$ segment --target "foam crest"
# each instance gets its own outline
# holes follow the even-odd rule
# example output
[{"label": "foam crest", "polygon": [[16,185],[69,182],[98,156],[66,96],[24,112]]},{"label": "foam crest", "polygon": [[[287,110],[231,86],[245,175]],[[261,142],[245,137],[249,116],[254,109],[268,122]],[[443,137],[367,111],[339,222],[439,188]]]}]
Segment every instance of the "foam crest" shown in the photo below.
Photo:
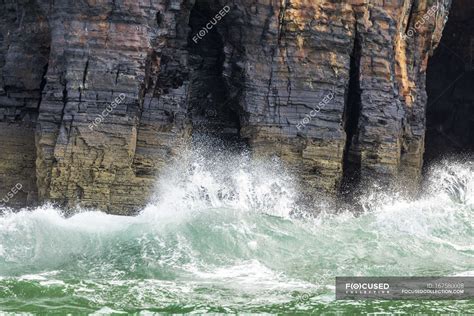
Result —
[{"label": "foam crest", "polygon": [[132,217],[114,216],[95,211],[82,211],[70,217],[63,216],[62,211],[49,205],[42,206],[33,211],[5,212],[0,218],[0,309],[12,303],[2,298],[2,293],[27,305],[35,305],[21,293],[31,293],[43,299],[37,302],[38,309],[59,296],[70,307],[87,302],[89,308],[85,312],[134,311],[137,306],[173,306],[178,302],[198,311],[203,301],[218,305],[202,311],[215,311],[222,307],[239,310],[247,301],[256,306],[287,304],[307,308],[312,304],[332,304],[334,277],[338,275],[469,275],[473,272],[474,247],[473,171],[471,162],[445,162],[432,169],[426,183],[424,194],[416,199],[403,198],[401,194],[370,195],[362,198],[367,200],[365,212],[356,215],[348,212],[325,212],[314,218],[293,218],[290,214],[299,208],[296,199],[297,188],[292,177],[278,161],[258,161],[245,154],[239,155],[222,152],[205,152],[192,150],[185,153],[181,159],[170,165],[159,178],[152,201],[139,215]]}]

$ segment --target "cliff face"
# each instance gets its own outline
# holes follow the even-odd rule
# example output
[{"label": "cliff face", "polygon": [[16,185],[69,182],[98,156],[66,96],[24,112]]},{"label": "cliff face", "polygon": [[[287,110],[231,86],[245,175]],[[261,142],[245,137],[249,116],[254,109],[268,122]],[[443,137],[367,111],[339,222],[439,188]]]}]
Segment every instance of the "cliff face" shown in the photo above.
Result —
[{"label": "cliff face", "polygon": [[450,0],[291,0],[271,1],[237,0],[232,2],[205,0],[19,0],[0,3],[0,195],[4,195],[19,182],[23,188],[8,202],[12,207],[51,200],[65,205],[96,206],[113,213],[128,213],[146,203],[156,175],[195,131],[211,131],[226,138],[246,142],[256,156],[278,155],[299,175],[307,190],[339,191],[345,182],[406,177],[416,182],[420,175],[424,148],[426,96],[425,81],[428,58],[440,40],[450,5]]}]

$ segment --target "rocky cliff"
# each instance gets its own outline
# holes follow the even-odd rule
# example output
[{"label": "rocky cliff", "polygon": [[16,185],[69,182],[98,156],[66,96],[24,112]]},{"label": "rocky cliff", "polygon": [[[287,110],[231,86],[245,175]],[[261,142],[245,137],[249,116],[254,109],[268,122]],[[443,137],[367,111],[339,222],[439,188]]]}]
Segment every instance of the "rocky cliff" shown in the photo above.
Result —
[{"label": "rocky cliff", "polygon": [[4,195],[19,182],[23,187],[8,203],[15,206],[51,201],[64,205],[98,207],[112,213],[127,213],[141,207],[147,200],[156,175],[196,131],[210,131],[228,139],[245,142],[253,154],[260,157],[277,155],[299,176],[307,191],[339,192],[349,183],[378,179],[408,178],[416,182],[420,176],[423,159],[427,96],[425,80],[428,60],[439,42],[449,13],[450,0],[113,0],[3,0],[0,5],[0,195]]}]

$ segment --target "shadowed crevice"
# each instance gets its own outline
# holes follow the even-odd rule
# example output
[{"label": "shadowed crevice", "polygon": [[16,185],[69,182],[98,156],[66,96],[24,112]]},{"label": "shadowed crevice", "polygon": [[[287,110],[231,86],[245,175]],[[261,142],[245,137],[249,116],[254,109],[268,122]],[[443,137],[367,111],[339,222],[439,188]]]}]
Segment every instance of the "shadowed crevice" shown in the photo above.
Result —
[{"label": "shadowed crevice", "polygon": [[425,166],[429,166],[433,162],[448,156],[470,154],[474,153],[474,67],[472,56],[474,56],[474,39],[471,32],[474,28],[474,2],[466,1],[462,2],[454,1],[449,16],[441,41],[433,56],[429,60],[427,72],[427,89],[428,99],[426,117],[426,132],[424,162]]},{"label": "shadowed crevice", "polygon": [[346,102],[343,119],[344,128],[346,135],[346,142],[344,150],[343,165],[343,176],[340,191],[342,196],[349,194],[358,183],[360,175],[360,155],[356,150],[356,144],[357,142],[359,129],[358,129],[361,107],[360,69],[361,48],[360,37],[356,30],[352,54],[351,52],[349,79],[348,89],[346,93]]},{"label": "shadowed crevice", "polygon": [[[188,40],[188,45],[190,54],[189,58],[190,74],[189,111],[193,127],[193,134],[205,134],[225,141],[234,142],[240,142],[240,122],[237,99],[231,92],[223,75],[225,56],[223,39],[218,30],[219,24],[223,23],[222,19],[218,21],[215,17],[222,8],[213,6],[210,2],[203,0],[198,0],[192,9],[189,22],[191,30]],[[211,26],[210,30],[205,28],[206,25]]]}]

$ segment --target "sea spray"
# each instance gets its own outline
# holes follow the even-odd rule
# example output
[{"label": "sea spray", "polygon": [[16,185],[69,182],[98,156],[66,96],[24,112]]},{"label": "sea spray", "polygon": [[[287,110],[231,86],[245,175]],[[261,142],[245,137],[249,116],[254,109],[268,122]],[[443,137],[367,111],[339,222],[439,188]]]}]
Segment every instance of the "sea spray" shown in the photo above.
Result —
[{"label": "sea spray", "polygon": [[298,208],[296,201],[298,189],[297,183],[292,175],[288,173],[283,164],[278,159],[262,160],[255,160],[246,152],[239,154],[231,153],[224,151],[214,151],[210,154],[207,148],[200,148],[191,150],[185,150],[176,161],[163,171],[157,182],[151,203],[145,212],[152,206],[154,214],[160,210],[168,214],[175,216],[177,212],[195,211],[213,208],[226,208],[241,212],[261,212],[277,216],[287,217]]},{"label": "sea spray", "polygon": [[291,176],[277,160],[262,162],[252,159],[248,154],[238,155],[218,152],[212,155],[192,151],[172,165],[160,175],[151,203],[138,215],[133,217],[114,216],[94,211],[84,211],[70,217],[63,216],[61,211],[47,204],[32,211],[8,212],[0,217],[0,310],[15,312],[101,313],[150,311],[172,313],[197,312],[294,312],[313,313],[324,312],[355,314],[371,311],[388,311],[430,313],[436,312],[465,313],[473,308],[473,301],[448,302],[438,301],[347,302],[334,301],[334,277],[344,275],[406,276],[457,275],[474,274],[474,234],[473,175],[471,163],[444,162],[430,172],[424,195],[416,199],[388,196],[367,204],[367,209],[358,215],[342,210],[327,211],[314,218],[296,218],[290,215],[298,205],[294,197],[298,189]]}]

